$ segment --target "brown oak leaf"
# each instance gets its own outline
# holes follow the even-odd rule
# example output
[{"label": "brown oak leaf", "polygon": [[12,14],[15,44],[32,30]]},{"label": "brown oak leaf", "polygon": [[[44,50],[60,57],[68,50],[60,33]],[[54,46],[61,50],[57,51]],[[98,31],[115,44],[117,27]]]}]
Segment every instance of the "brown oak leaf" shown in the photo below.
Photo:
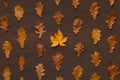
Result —
[{"label": "brown oak leaf", "polygon": [[84,50],[84,45],[80,42],[76,44],[74,50],[77,54],[77,57],[81,57],[80,56]]},{"label": "brown oak leaf", "polygon": [[41,57],[45,51],[47,49],[45,49],[43,44],[39,43],[37,45],[37,49],[38,57]]},{"label": "brown oak leaf", "polygon": [[90,8],[89,11],[93,19],[96,20],[96,18],[99,13],[100,6],[99,6],[97,2],[93,2],[95,3],[92,3]]},{"label": "brown oak leaf", "polygon": [[34,27],[38,30],[34,32],[39,35],[39,38],[41,38],[44,32],[45,34],[46,30],[44,30],[45,27],[43,23],[39,22],[38,22],[36,26]]},{"label": "brown oak leaf", "polygon": [[10,68],[9,67],[5,67],[3,71],[2,75],[4,78],[4,80],[10,80],[11,78],[10,79],[11,73]]},{"label": "brown oak leaf", "polygon": [[78,7],[80,4],[82,0],[72,0],[72,6],[73,4],[74,8],[78,8]]},{"label": "brown oak leaf", "polygon": [[5,31],[9,30],[8,29],[9,24],[10,25],[8,16],[1,16],[0,19],[0,28],[4,30]]},{"label": "brown oak leaf", "polygon": [[22,76],[21,75],[20,80],[24,80],[24,77]]},{"label": "brown oak leaf", "polygon": [[100,76],[96,73],[93,73],[90,79],[91,80],[100,80]]},{"label": "brown oak leaf", "polygon": [[110,30],[111,28],[112,30],[114,23],[115,25],[115,19],[116,21],[117,17],[115,17],[115,13],[113,12],[111,12],[108,16],[107,14],[107,18],[105,22],[106,22]]},{"label": "brown oak leaf", "polygon": [[59,6],[61,0],[55,0],[56,5]]},{"label": "brown oak leaf", "polygon": [[18,62],[20,71],[23,71],[24,70],[25,60],[24,56],[19,56],[19,58]]},{"label": "brown oak leaf", "polygon": [[115,77],[119,75],[120,75],[120,72],[118,71],[119,67],[114,63],[112,61],[112,64],[111,62],[107,68],[108,73],[110,78],[110,80],[115,80]]},{"label": "brown oak leaf", "polygon": [[55,67],[56,65],[56,70],[59,71],[61,67],[62,62],[63,63],[62,59],[63,61],[64,56],[61,52],[57,52],[54,56],[52,56],[54,63]]},{"label": "brown oak leaf", "polygon": [[110,6],[113,6],[115,2],[115,0],[109,0]]},{"label": "brown oak leaf", "polygon": [[43,10],[44,8],[44,4],[43,6],[42,2],[38,2],[36,5],[35,10],[36,10],[36,14],[40,17],[42,17]]},{"label": "brown oak leaf", "polygon": [[81,18],[80,17],[76,17],[73,21],[72,26],[73,24],[72,28],[73,26],[73,31],[75,34],[79,34],[78,33],[82,27],[83,22]]},{"label": "brown oak leaf", "polygon": [[63,11],[57,11],[54,15],[53,17],[57,24],[58,25],[60,25],[64,17],[63,13],[61,12]]},{"label": "brown oak leaf", "polygon": [[109,53],[113,53],[114,48],[115,50],[115,46],[117,42],[117,41],[115,36],[112,35],[108,37],[107,40],[109,48]]},{"label": "brown oak leaf", "polygon": [[63,80],[63,77],[59,76],[55,78],[57,79],[55,80]]},{"label": "brown oak leaf", "polygon": [[91,54],[91,59],[92,57],[91,62],[96,66],[94,67],[98,67],[101,61],[101,56],[99,52],[95,51],[94,50],[94,54]]},{"label": "brown oak leaf", "polygon": [[3,0],[3,3],[6,9],[8,6],[8,1],[10,0]]}]

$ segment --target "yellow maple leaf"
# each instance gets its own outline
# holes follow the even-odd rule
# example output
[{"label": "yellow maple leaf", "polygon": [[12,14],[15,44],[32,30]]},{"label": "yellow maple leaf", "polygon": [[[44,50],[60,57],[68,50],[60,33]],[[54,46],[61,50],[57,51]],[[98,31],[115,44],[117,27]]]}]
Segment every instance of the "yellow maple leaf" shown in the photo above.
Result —
[{"label": "yellow maple leaf", "polygon": [[61,31],[58,29],[58,32],[54,35],[56,36],[50,36],[50,39],[52,43],[51,47],[55,47],[59,45],[60,46],[66,46],[65,42],[67,41],[67,37],[64,37]]}]

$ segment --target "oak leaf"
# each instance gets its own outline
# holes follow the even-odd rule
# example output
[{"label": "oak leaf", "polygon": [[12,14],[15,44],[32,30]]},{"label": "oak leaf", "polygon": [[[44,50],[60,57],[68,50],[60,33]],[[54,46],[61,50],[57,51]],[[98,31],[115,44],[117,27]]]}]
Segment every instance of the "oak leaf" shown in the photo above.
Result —
[{"label": "oak leaf", "polygon": [[73,21],[72,26],[73,24],[73,31],[75,34],[79,34],[78,33],[82,27],[83,22],[80,17],[76,17]]},{"label": "oak leaf", "polygon": [[92,34],[92,38],[94,42],[93,43],[94,45],[98,43],[98,40],[99,42],[102,35],[101,34],[101,30],[97,28],[95,28],[94,30],[93,28]]},{"label": "oak leaf", "polygon": [[101,61],[101,56],[99,52],[95,51],[94,54],[91,54],[91,58],[92,58],[91,62],[97,67],[98,67]]},{"label": "oak leaf", "polygon": [[39,22],[40,23],[36,23],[38,24],[34,27],[38,30],[34,32],[39,35],[39,38],[41,38],[44,32],[45,34],[46,30],[44,30],[45,27],[43,23]]},{"label": "oak leaf", "polygon": [[9,30],[8,29],[9,24],[10,25],[8,16],[1,16],[0,19],[0,28],[4,30],[5,31]]},{"label": "oak leaf", "polygon": [[64,37],[61,31],[58,29],[57,34],[56,32],[55,36],[50,36],[50,39],[52,43],[51,47],[55,47],[59,45],[60,46],[66,46],[65,42],[67,41],[67,37]]},{"label": "oak leaf", "polygon": [[112,29],[114,24],[115,24],[115,19],[116,21],[117,17],[115,17],[115,13],[113,12],[111,12],[108,16],[107,14],[107,18],[106,21],[105,21],[109,28],[110,29]]},{"label": "oak leaf", "polygon": [[9,67],[5,67],[3,71],[2,75],[4,78],[4,80],[10,80],[11,72]]},{"label": "oak leaf", "polygon": [[74,50],[77,54],[77,57],[81,57],[80,56],[84,50],[84,45],[80,42],[76,44]]},{"label": "oak leaf", "polygon": [[25,41],[27,38],[26,30],[25,29],[21,27],[22,28],[18,29],[18,36],[17,40],[19,43],[21,48],[24,48]]},{"label": "oak leaf", "polygon": [[43,6],[42,2],[38,2],[36,5],[35,10],[36,10],[36,14],[40,17],[42,17],[43,10],[44,8],[44,4]]},{"label": "oak leaf", "polygon": [[100,76],[96,73],[93,73],[90,79],[91,80],[100,80]]},{"label": "oak leaf", "polygon": [[6,9],[8,6],[8,4],[9,0],[3,0],[3,3]]},{"label": "oak leaf", "polygon": [[60,77],[56,77],[56,80],[63,80],[63,77],[59,76]]},{"label": "oak leaf", "polygon": [[25,60],[24,56],[19,56],[19,58],[18,62],[20,71],[23,71],[24,70]]},{"label": "oak leaf", "polygon": [[72,6],[73,4],[74,8],[78,8],[78,7],[80,4],[82,0],[72,0]]},{"label": "oak leaf", "polygon": [[39,79],[40,80],[42,80],[42,78],[45,74],[45,70],[43,64],[39,63],[36,67],[35,65],[37,75]]},{"label": "oak leaf", "polygon": [[22,6],[18,5],[14,7],[14,14],[17,19],[17,20],[21,20],[21,18],[22,18],[24,14],[24,10]]},{"label": "oak leaf", "polygon": [[23,78],[21,75],[20,80],[24,80],[24,76]]},{"label": "oak leaf", "polygon": [[109,0],[110,6],[113,6],[115,2],[115,0]]},{"label": "oak leaf", "polygon": [[117,42],[117,41],[115,36],[112,35],[108,37],[107,40],[109,48],[109,53],[113,53],[114,48],[115,50],[115,46]]},{"label": "oak leaf", "polygon": [[62,59],[63,61],[64,56],[61,52],[57,52],[54,56],[52,56],[54,63],[55,67],[56,65],[56,70],[59,71],[61,67],[62,62],[63,63]]},{"label": "oak leaf", "polygon": [[75,80],[79,80],[82,76],[84,69],[79,65],[78,65],[74,67],[73,70],[72,75],[73,75]]},{"label": "oak leaf", "polygon": [[108,73],[110,78],[110,80],[115,80],[115,77],[119,75],[120,75],[120,72],[118,71],[119,67],[114,63],[113,62],[111,63],[110,64],[107,68]]},{"label": "oak leaf", "polygon": [[10,58],[9,57],[11,53],[12,48],[13,50],[12,45],[9,41],[5,41],[2,46],[3,46],[2,49],[2,51],[3,49],[6,56],[6,58]]},{"label": "oak leaf", "polygon": [[96,20],[96,18],[99,13],[100,6],[99,6],[97,2],[93,2],[95,3],[92,3],[90,8],[89,11],[93,19]]},{"label": "oak leaf", "polygon": [[59,6],[61,0],[55,0],[56,5]]}]

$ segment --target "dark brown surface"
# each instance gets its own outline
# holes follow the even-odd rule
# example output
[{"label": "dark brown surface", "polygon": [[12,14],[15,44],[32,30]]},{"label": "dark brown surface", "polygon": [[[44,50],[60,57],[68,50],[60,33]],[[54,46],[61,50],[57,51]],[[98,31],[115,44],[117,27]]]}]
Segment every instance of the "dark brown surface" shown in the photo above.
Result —
[{"label": "dark brown surface", "polygon": [[[4,8],[3,4],[3,0],[0,0],[0,16],[7,15],[9,16],[11,25],[10,26],[8,30],[8,32],[4,32],[4,31],[0,29],[0,48],[2,47],[2,43],[6,40],[7,40],[11,41],[14,49],[13,49],[9,59],[5,59],[4,51],[0,50],[0,80],[3,80],[2,73],[5,66],[9,66],[12,72],[11,80],[19,80],[20,75],[21,76],[25,76],[25,80],[38,80],[37,74],[36,74],[35,70],[35,66],[40,62],[44,64],[46,70],[46,74],[43,79],[44,80],[55,80],[55,76],[60,76],[64,77],[64,80],[73,80],[72,71],[73,67],[79,64],[84,68],[84,73],[81,79],[82,80],[87,80],[91,77],[92,73],[96,72],[101,76],[101,80],[109,80],[109,78],[106,69],[109,63],[113,61],[114,62],[120,67],[120,43],[120,12],[120,0],[116,0],[115,6],[111,7],[110,8],[108,0],[83,0],[77,10],[73,8],[71,0],[62,0],[59,7],[56,6],[54,0],[9,0],[9,4],[7,9]],[[64,47],[50,48],[51,42],[50,44],[49,36],[56,32],[57,32],[58,27],[62,31],[64,35],[68,37],[67,46],[68,47]],[[19,45],[16,41],[17,35],[17,31],[20,27],[24,27],[27,31],[28,36],[27,40],[25,44],[25,48],[21,49]],[[57,72],[53,63],[52,56],[58,51],[59,51],[63,53],[65,57],[64,62],[60,71],[61,72]],[[84,22],[83,27],[80,31],[80,32],[76,37],[72,31],[72,20],[77,16],[81,16],[81,17]],[[98,16],[96,21],[93,20],[89,13],[89,8],[91,3],[95,2],[96,1],[97,1],[101,8],[100,9],[100,13]],[[116,48],[113,53],[114,54],[109,54],[108,51],[108,46],[106,40],[109,35],[115,35],[117,38],[118,44],[117,42]],[[100,42],[95,46],[93,45],[93,41],[91,38],[91,32],[93,28],[94,28],[97,27],[101,29],[102,31],[102,37]],[[108,27],[105,22],[106,16],[106,15],[110,13],[111,11],[115,11],[115,12],[117,19],[115,24],[113,28],[113,30],[109,30]],[[90,56],[94,51],[95,50],[96,50],[101,53],[102,57],[102,61],[99,67],[97,68],[90,62],[91,58]],[[38,39],[38,37],[35,33],[35,24],[41,20],[45,25],[45,29],[48,31],[43,35],[42,39]],[[24,7],[25,12],[24,16],[21,21],[17,21],[14,15],[13,11],[14,7],[18,4]],[[76,58],[76,54],[73,50],[74,45],[80,41],[85,45],[85,49],[83,53],[80,58]],[[43,14],[43,18],[39,18],[35,13],[35,5],[38,1],[42,1],[45,7],[44,13]],[[56,11],[59,11],[57,10],[61,10],[65,16],[61,25],[57,26],[52,16],[53,16]],[[37,55],[36,50],[36,46],[39,42],[44,44],[46,51],[43,56],[44,57],[38,58]],[[18,66],[18,58],[20,55],[24,55],[25,59],[26,59],[25,70],[22,72],[19,71]],[[116,79],[116,80],[120,80],[120,76],[119,75]]]}]

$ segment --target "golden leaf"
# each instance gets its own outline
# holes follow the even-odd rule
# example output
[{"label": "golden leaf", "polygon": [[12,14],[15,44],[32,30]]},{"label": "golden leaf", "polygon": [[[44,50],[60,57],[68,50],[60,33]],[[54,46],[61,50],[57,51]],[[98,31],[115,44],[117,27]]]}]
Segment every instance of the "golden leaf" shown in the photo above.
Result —
[{"label": "golden leaf", "polygon": [[90,8],[89,11],[93,19],[96,20],[96,18],[99,13],[100,6],[99,6],[97,2],[93,2],[95,3],[92,3]]},{"label": "golden leaf", "polygon": [[76,17],[73,21],[72,25],[73,23],[73,32],[76,34],[78,34],[79,30],[82,28],[81,24],[82,26],[83,22],[80,17]]},{"label": "golden leaf", "polygon": [[35,11],[36,9],[36,13],[39,17],[43,17],[42,16],[44,5],[41,3],[43,2],[39,2],[36,4]]},{"label": "golden leaf", "polygon": [[14,10],[14,14],[17,19],[17,20],[21,20],[22,16],[23,18],[24,13],[24,9],[19,5],[15,6]]},{"label": "golden leaf", "polygon": [[115,13],[113,12],[112,12],[108,15],[107,16],[106,22],[110,30],[111,28],[112,30],[114,23],[115,25],[115,19],[116,21],[117,17],[115,17]]},{"label": "golden leaf", "polygon": [[38,78],[40,79],[38,80],[42,80],[42,78],[45,74],[45,70],[43,66],[44,65],[40,63],[36,66],[35,66]]},{"label": "golden leaf", "polygon": [[64,55],[60,52],[58,52],[54,55],[56,56],[52,56],[54,63],[55,67],[56,65],[56,70],[59,71],[61,67],[62,62],[63,63],[62,59],[63,61]]},{"label": "golden leaf", "polygon": [[24,80],[24,76],[23,78],[21,75],[20,80]]},{"label": "golden leaf", "polygon": [[74,67],[72,74],[73,75],[75,80],[79,80],[80,79],[82,75],[84,70],[83,69],[80,65],[76,65],[78,66]]},{"label": "golden leaf", "polygon": [[74,50],[77,54],[77,57],[80,57],[81,54],[84,50],[84,45],[80,42],[76,44]]},{"label": "golden leaf", "polygon": [[9,30],[8,29],[8,27],[10,24],[9,25],[9,20],[8,16],[1,16],[0,19],[0,28],[4,30],[5,31]]},{"label": "golden leaf", "polygon": [[59,6],[61,0],[55,0],[56,5]]},{"label": "golden leaf", "polygon": [[2,51],[3,49],[7,59],[8,57],[9,59],[9,56],[11,53],[12,48],[13,50],[12,45],[9,41],[5,41],[2,46],[3,46],[2,49]]},{"label": "golden leaf", "polygon": [[10,80],[11,72],[9,67],[5,67],[3,71],[2,75],[4,78],[4,80]]},{"label": "golden leaf", "polygon": [[43,23],[39,22],[40,23],[36,23],[38,24],[34,27],[38,30],[34,32],[39,35],[39,38],[41,38],[44,32],[45,34],[46,30],[44,30],[45,26],[44,27]]},{"label": "golden leaf", "polygon": [[113,6],[115,2],[115,0],[109,0],[110,6]]},{"label": "golden leaf", "polygon": [[63,80],[63,77],[59,76],[60,77],[56,77],[56,80]]},{"label": "golden leaf", "polygon": [[81,0],[72,0],[72,6],[73,4],[74,8],[78,8],[79,4],[80,6]]},{"label": "golden leaf", "polygon": [[109,53],[113,53],[113,51],[115,48],[115,46],[117,42],[116,37],[112,35],[113,36],[109,36],[107,39],[107,40],[109,47]]},{"label": "golden leaf", "polygon": [[95,28],[94,30],[93,28],[92,34],[92,38],[94,42],[93,45],[94,43],[94,45],[98,43],[98,40],[99,42],[102,35],[101,34],[101,30],[97,28]]},{"label": "golden leaf", "polygon": [[100,80],[100,76],[96,73],[93,73],[90,79],[91,80]]},{"label": "golden leaf", "polygon": [[101,56],[99,52],[95,51],[94,54],[91,54],[91,58],[92,58],[91,62],[97,67],[98,67],[101,61]]},{"label": "golden leaf", "polygon": [[64,17],[63,13],[61,11],[57,11],[54,15],[53,17],[57,24],[58,25],[60,25]]},{"label": "golden leaf", "polygon": [[37,49],[38,57],[41,57],[45,51],[47,49],[45,49],[43,44],[39,43],[37,45]]},{"label": "golden leaf", "polygon": [[21,27],[22,28],[18,29],[18,36],[17,40],[19,43],[21,48],[24,48],[25,41],[27,38],[26,30],[25,29]]},{"label": "golden leaf", "polygon": [[6,9],[8,6],[8,0],[3,0],[3,3]]},{"label": "golden leaf", "polygon": [[50,36],[50,39],[52,43],[51,47],[55,47],[59,45],[60,46],[66,46],[66,44],[63,44],[67,41],[67,37],[64,37],[61,31],[58,29],[57,35],[56,33],[55,36]]},{"label": "golden leaf", "polygon": [[20,70],[21,71],[23,71],[24,70],[25,60],[24,56],[19,56],[19,61],[18,62]]},{"label": "golden leaf", "polygon": [[115,80],[115,77],[119,75],[120,75],[120,72],[118,71],[119,67],[114,63],[112,62],[107,68],[108,73],[110,78],[110,80]]}]

